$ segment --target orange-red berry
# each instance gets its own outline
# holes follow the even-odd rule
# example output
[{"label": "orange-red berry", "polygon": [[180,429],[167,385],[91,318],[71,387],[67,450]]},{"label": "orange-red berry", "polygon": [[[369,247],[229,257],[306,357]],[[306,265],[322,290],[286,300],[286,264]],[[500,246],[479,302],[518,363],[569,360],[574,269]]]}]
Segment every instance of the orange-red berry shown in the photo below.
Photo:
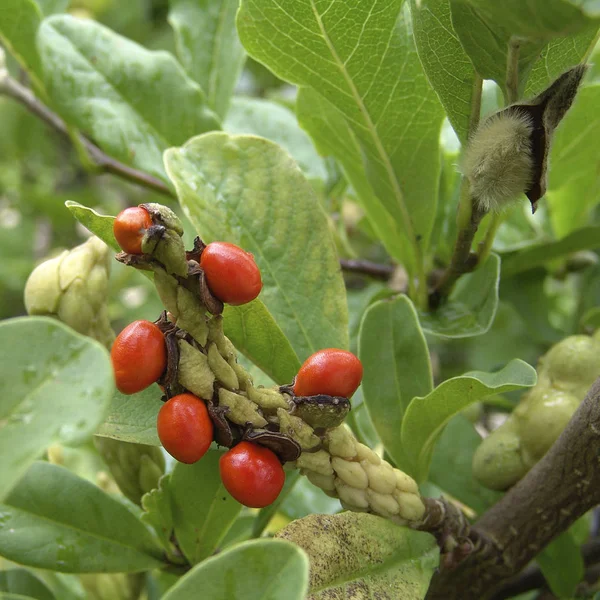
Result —
[{"label": "orange-red berry", "polygon": [[111,358],[117,387],[123,394],[132,394],[143,390],[159,379],[167,366],[167,352],[163,334],[157,325],[148,321],[138,320],[125,327],[114,341],[111,351]]},{"label": "orange-red berry", "polygon": [[250,442],[243,441],[221,456],[219,463],[221,479],[227,491],[240,503],[250,508],[263,508],[275,501],[282,489],[285,481],[285,473],[277,456],[269,449]]},{"label": "orange-red berry", "polygon": [[179,462],[190,464],[197,462],[208,450],[213,439],[213,425],[204,401],[190,393],[183,393],[168,400],[160,409],[157,420],[157,430],[158,436],[165,450]]},{"label": "orange-red berry", "polygon": [[225,242],[212,242],[201,252],[200,265],[204,272],[208,286],[212,293],[223,302],[233,305],[240,305],[249,302],[258,296],[262,288],[261,274],[252,254],[247,252],[233,244]]},{"label": "orange-red berry", "polygon": [[131,254],[142,254],[142,241],[146,230],[150,228],[153,223],[150,213],[144,207],[130,207],[120,212],[115,219],[113,226],[113,233],[119,245],[124,252]]},{"label": "orange-red berry", "polygon": [[363,369],[361,361],[352,353],[341,349],[329,348],[318,351],[310,356],[302,365],[297,375],[293,389],[295,394],[299,396],[310,396],[320,394],[350,398],[354,393],[360,384],[363,376]]}]

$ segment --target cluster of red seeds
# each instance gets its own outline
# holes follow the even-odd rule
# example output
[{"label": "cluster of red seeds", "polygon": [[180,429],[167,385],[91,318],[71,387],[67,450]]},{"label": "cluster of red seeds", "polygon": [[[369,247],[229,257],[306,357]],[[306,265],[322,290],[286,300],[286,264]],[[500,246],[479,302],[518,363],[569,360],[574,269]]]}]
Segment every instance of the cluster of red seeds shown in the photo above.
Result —
[{"label": "cluster of red seeds", "polygon": [[[242,440],[220,458],[220,475],[225,488],[239,502],[252,508],[262,508],[272,503],[278,496],[285,482],[285,474],[279,458],[270,449]],[[117,388],[124,394],[138,393],[160,379],[167,366],[167,350],[163,334],[158,326],[148,321],[135,321],[126,327],[115,340],[111,353]],[[183,393],[169,399],[160,409],[157,421],[158,436],[166,451],[182,463],[191,464],[200,460],[208,450],[213,440],[214,430],[205,401],[190,393]],[[245,304],[257,297],[262,287],[260,272],[251,254],[230,243],[214,242],[205,247],[200,258],[200,264],[211,292],[222,301],[235,305]],[[337,349],[324,349],[310,356],[301,367],[293,386],[294,393],[298,396],[324,394],[350,398],[362,380],[362,363],[352,353]],[[141,255],[143,235],[152,225],[152,217],[142,206],[124,210],[117,217],[114,224],[114,235],[124,252]]]}]

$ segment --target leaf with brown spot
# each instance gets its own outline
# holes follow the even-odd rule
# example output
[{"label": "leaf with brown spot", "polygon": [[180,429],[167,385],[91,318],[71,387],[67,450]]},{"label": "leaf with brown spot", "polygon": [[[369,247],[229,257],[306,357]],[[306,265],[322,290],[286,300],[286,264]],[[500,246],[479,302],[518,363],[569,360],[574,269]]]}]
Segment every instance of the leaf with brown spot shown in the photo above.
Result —
[{"label": "leaf with brown spot", "polygon": [[336,515],[312,515],[292,522],[275,536],[294,542],[308,554],[310,562],[310,593],[306,600],[322,600],[347,599],[364,600],[376,598],[380,600],[420,600],[424,598],[432,575],[438,564],[438,549],[434,539],[431,535],[395,525],[381,517],[360,513],[347,512]]}]

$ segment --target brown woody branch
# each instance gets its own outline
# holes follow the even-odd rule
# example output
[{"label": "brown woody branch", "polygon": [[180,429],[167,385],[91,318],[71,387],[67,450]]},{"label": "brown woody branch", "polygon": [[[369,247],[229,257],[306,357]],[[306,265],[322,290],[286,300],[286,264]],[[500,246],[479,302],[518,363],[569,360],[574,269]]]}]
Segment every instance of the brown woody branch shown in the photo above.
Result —
[{"label": "brown woody branch", "polygon": [[[518,573],[553,539],[589,510],[600,503],[600,377],[594,384],[560,437],[540,462],[514,487],[467,531],[454,514],[444,518],[444,526],[440,526],[439,507],[429,507],[433,516],[419,528],[435,533],[445,528],[444,535],[447,544],[442,547],[443,558],[439,572],[433,579],[426,600],[486,600],[507,580]],[[460,542],[448,548],[448,538]],[[437,518],[437,527],[432,527]]]},{"label": "brown woody branch", "polygon": [[[88,139],[77,133],[79,143],[83,146],[99,171],[112,174],[129,181],[158,192],[167,196],[174,197],[173,192],[160,180],[148,174],[130,167],[110,157]],[[7,72],[0,69],[0,94],[12,98],[20,103],[47,124],[62,135],[70,139],[69,129],[66,123],[56,114],[48,108],[26,87],[10,76]]]},{"label": "brown woody branch", "polygon": [[393,265],[382,264],[360,259],[340,259],[340,266],[344,271],[367,275],[375,278],[387,280],[393,275],[395,268]]}]

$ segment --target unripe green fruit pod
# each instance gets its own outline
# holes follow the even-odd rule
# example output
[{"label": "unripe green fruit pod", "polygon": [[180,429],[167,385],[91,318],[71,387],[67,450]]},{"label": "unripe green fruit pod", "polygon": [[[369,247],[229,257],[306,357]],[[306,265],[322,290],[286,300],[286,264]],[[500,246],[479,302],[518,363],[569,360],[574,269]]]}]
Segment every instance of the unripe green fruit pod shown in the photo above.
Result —
[{"label": "unripe green fruit pod", "polygon": [[493,490],[501,491],[509,488],[522,478],[528,470],[524,464],[521,455],[521,441],[513,421],[510,417],[504,424],[490,434],[477,449],[473,457],[473,475],[483,485]]},{"label": "unripe green fruit pod", "polygon": [[553,386],[561,390],[573,393],[582,399],[595,380],[600,374],[600,342],[591,337],[583,335],[575,335],[566,338],[551,348],[543,359],[544,365],[548,370]]},{"label": "unripe green fruit pod", "polygon": [[580,399],[571,394],[551,388],[543,388],[535,386],[527,395],[514,412],[512,418],[521,441],[523,458],[526,464],[534,463],[541,459],[558,438],[580,404]]},{"label": "unripe green fruit pod", "polygon": [[28,314],[50,316],[57,318],[80,333],[94,338],[106,345],[110,345],[115,338],[111,327],[106,306],[108,295],[110,263],[110,249],[98,238],[93,236],[84,243],[38,265],[31,274],[25,286],[24,300]]}]

